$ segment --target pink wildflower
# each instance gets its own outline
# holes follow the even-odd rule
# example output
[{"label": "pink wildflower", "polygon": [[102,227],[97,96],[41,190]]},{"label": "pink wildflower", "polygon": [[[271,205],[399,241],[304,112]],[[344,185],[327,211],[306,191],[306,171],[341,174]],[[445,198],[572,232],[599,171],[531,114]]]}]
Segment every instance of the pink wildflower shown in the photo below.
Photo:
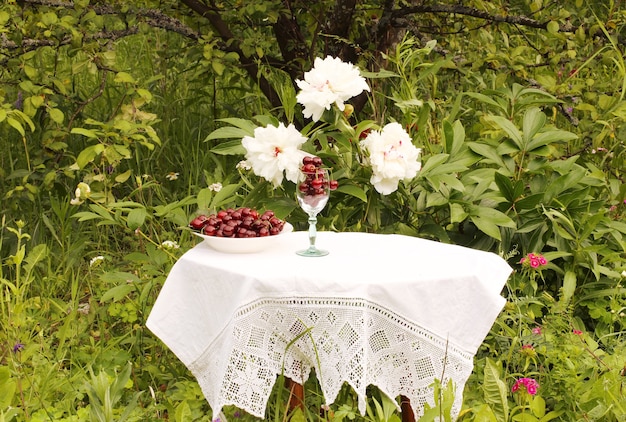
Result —
[{"label": "pink wildflower", "polygon": [[573,332],[573,334],[577,335],[581,335],[584,333],[581,330],[575,329],[571,332]]},{"label": "pink wildflower", "polygon": [[539,325],[538,327],[534,327],[532,330],[532,333],[536,335],[541,335],[542,333],[542,329]]},{"label": "pink wildflower", "polygon": [[512,392],[515,393],[523,386],[527,393],[533,396],[538,392],[539,385],[535,379],[529,378],[519,378],[514,384],[512,388]]},{"label": "pink wildflower", "polygon": [[539,254],[529,253],[521,259],[519,263],[524,266],[528,266],[534,269],[537,269],[547,264],[548,262],[544,256]]}]

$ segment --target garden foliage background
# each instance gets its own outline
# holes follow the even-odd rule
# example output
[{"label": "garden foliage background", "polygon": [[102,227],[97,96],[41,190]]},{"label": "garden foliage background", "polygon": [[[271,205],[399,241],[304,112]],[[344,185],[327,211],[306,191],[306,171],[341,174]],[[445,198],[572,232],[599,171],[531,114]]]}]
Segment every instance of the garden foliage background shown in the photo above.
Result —
[{"label": "garden foliage background", "polygon": [[[358,163],[347,160],[332,171],[341,184],[318,221],[324,229],[403,233],[495,252],[506,258],[516,270],[503,293],[509,301],[475,358],[475,369],[465,389],[462,421],[626,421],[626,196],[625,177],[626,63],[624,56],[625,6],[620,1],[474,0],[464,2],[339,0],[179,1],[6,0],[0,7],[0,186],[1,244],[0,421],[210,420],[213,416],[192,376],[143,325],[171,265],[197,241],[183,227],[200,210],[244,205],[272,209],[302,228],[305,218],[288,190],[275,189],[236,164],[242,159],[240,139],[257,125],[278,120],[304,128],[293,82],[311,67],[314,57],[337,56],[360,67],[372,91],[353,100],[352,125],[371,119],[400,122],[423,152],[421,172],[391,195],[379,196],[364,184]],[[307,385],[307,410],[292,417],[313,420],[399,420],[393,403],[372,389],[367,416],[357,415],[355,398],[347,387],[337,402],[321,413],[319,392],[313,378]],[[423,420],[449,420],[452,386],[440,386]],[[318,153],[328,159],[335,143],[349,150],[352,140],[337,132],[317,139]],[[277,387],[266,418],[283,419],[287,392]],[[520,378],[532,378],[540,385],[535,395],[511,389]],[[536,269],[519,263],[528,253],[542,254],[549,263]],[[251,419],[236,409],[227,409],[227,418]]]}]

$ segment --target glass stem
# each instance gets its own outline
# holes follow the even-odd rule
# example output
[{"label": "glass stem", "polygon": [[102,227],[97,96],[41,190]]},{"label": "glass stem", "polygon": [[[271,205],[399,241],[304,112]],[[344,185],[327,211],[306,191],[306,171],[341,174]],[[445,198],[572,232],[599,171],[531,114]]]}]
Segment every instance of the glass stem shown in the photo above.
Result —
[{"label": "glass stem", "polygon": [[315,215],[309,215],[308,221],[309,225],[309,230],[308,232],[310,245],[308,250],[312,251],[316,250],[315,244],[316,240],[316,233],[317,235],[316,227],[317,219]]}]

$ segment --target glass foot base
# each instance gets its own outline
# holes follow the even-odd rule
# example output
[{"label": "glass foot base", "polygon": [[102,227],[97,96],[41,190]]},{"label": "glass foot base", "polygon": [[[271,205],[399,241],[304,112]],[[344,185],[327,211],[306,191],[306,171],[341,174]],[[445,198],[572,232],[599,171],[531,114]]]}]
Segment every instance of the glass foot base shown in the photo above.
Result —
[{"label": "glass foot base", "polygon": [[329,252],[325,250],[320,250],[316,248],[310,248],[304,250],[296,251],[296,254],[307,257],[316,257],[325,256],[329,254]]}]

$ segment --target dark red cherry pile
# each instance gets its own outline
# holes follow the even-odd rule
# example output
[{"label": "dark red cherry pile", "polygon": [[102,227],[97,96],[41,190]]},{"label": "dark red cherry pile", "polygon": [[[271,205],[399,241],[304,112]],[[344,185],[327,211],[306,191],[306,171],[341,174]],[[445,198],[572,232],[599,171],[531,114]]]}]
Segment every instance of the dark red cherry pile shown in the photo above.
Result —
[{"label": "dark red cherry pile", "polygon": [[248,238],[272,236],[280,233],[284,226],[285,222],[275,216],[274,212],[270,210],[260,213],[257,210],[246,207],[241,208],[221,210],[215,214],[205,215],[199,215],[192,220],[189,224],[190,228],[202,234],[209,236],[233,238]]},{"label": "dark red cherry pile", "polygon": [[301,170],[306,176],[305,180],[299,184],[298,189],[303,193],[307,195],[324,195],[327,187],[331,190],[336,190],[338,186],[338,182],[335,180],[326,180],[324,173],[319,171],[322,167],[322,158],[315,156],[305,156],[302,161]]}]

